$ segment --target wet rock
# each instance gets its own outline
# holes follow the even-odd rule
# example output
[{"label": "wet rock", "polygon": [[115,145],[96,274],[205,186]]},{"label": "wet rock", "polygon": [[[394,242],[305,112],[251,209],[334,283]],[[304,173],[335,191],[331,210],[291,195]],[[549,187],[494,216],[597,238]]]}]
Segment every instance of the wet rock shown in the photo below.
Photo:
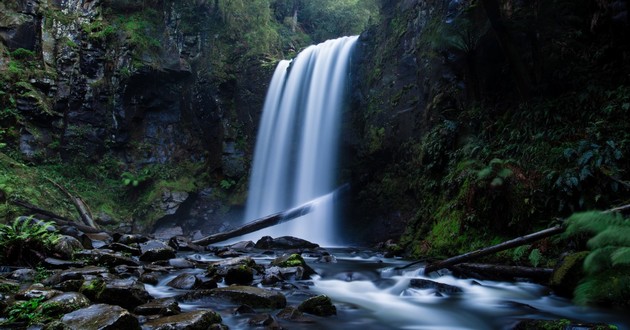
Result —
[{"label": "wet rock", "polygon": [[183,258],[175,258],[173,259],[169,259],[167,263],[167,267],[168,266],[179,269],[183,269],[194,268],[196,267],[196,263],[195,263]]},{"label": "wet rock", "polygon": [[75,253],[75,258],[85,261],[87,263],[95,265],[105,265],[109,267],[114,267],[122,265],[133,266],[140,266],[139,262],[120,253],[109,250],[94,249],[92,250],[85,250]]},{"label": "wet rock", "polygon": [[58,317],[67,313],[69,313],[78,309],[87,307],[92,303],[89,299],[82,294],[77,292],[66,292],[58,295],[42,303],[38,309],[38,311],[45,315],[52,317]]},{"label": "wet rock", "polygon": [[323,252],[321,256],[315,261],[318,263],[337,263],[337,261],[336,257],[332,255],[327,252]]},{"label": "wet rock", "polygon": [[237,251],[249,251],[254,248],[255,245],[253,241],[242,241],[233,244],[228,247],[231,249]]},{"label": "wet rock", "polygon": [[208,275],[211,277],[217,275],[223,277],[227,285],[236,284],[248,284],[253,281],[254,269],[258,268],[254,260],[248,256],[239,257],[217,262],[211,264],[208,269]]},{"label": "wet rock", "polygon": [[202,301],[206,300],[225,301],[237,305],[245,304],[255,308],[261,308],[276,309],[286,307],[286,298],[282,293],[249,286],[231,286],[207,290],[200,290],[188,293],[178,299],[179,301],[186,302]]},{"label": "wet rock", "polygon": [[409,285],[414,288],[423,289],[432,289],[439,293],[444,294],[452,294],[459,293],[463,292],[461,288],[454,286],[425,279],[411,279]]},{"label": "wet rock", "polygon": [[317,274],[310,266],[309,267],[302,257],[298,254],[285,254],[273,260],[271,263],[272,266],[285,267],[283,268],[290,267],[300,267],[304,269],[304,277],[308,278],[311,275]]},{"label": "wet rock", "polygon": [[298,310],[302,312],[311,314],[319,316],[329,316],[336,315],[336,307],[332,303],[331,299],[325,295],[319,295],[308,299],[303,302],[298,306]]},{"label": "wet rock", "polygon": [[10,273],[7,277],[9,279],[15,280],[21,283],[28,282],[33,282],[36,274],[36,272],[34,269],[26,268],[22,268],[14,271]]},{"label": "wet rock", "polygon": [[182,236],[174,236],[169,239],[169,241],[168,245],[177,251],[194,251],[199,252],[204,251],[204,247],[194,244],[190,239],[190,238]]},{"label": "wet rock", "polygon": [[219,314],[213,311],[203,310],[196,311],[169,316],[150,321],[143,325],[143,329],[168,330],[180,330],[207,329],[211,328],[214,324],[218,324],[222,322],[222,320]]},{"label": "wet rock", "polygon": [[61,259],[52,258],[48,257],[50,258],[45,258],[42,263],[42,267],[43,266],[50,269],[67,269],[75,267],[80,267],[85,265],[82,262],[78,261],[61,260]]},{"label": "wet rock", "polygon": [[235,309],[233,313],[233,314],[237,315],[250,314],[255,314],[256,312],[253,308],[247,305],[242,305]]},{"label": "wet rock", "polygon": [[260,249],[307,249],[316,248],[320,245],[298,238],[289,236],[284,236],[276,238],[273,238],[269,236],[265,236],[255,243],[255,248]]},{"label": "wet rock", "polygon": [[135,234],[114,234],[115,243],[116,242],[126,245],[130,245],[136,243],[143,243],[149,241],[149,238],[143,235]]},{"label": "wet rock", "polygon": [[126,310],[118,306],[103,304],[96,304],[64,315],[60,321],[72,330],[119,330],[117,329],[133,330],[140,329],[138,319],[132,315]]},{"label": "wet rock", "polygon": [[71,280],[83,280],[84,276],[95,275],[103,274],[109,272],[105,267],[93,266],[86,267],[78,268],[73,268],[65,270],[60,273],[60,282]]},{"label": "wet rock", "polygon": [[124,244],[116,242],[115,242],[108,244],[105,248],[118,252],[120,252],[128,254],[134,256],[140,256],[141,252],[139,248]]},{"label": "wet rock", "polygon": [[225,250],[219,251],[215,253],[215,255],[221,258],[232,258],[239,257],[243,255],[244,254],[231,249],[227,249]]},{"label": "wet rock", "polygon": [[140,315],[160,315],[167,316],[180,314],[181,310],[178,303],[172,298],[163,298],[161,299],[156,299],[135,308],[134,313]]},{"label": "wet rock", "polygon": [[518,322],[512,329],[515,330],[528,330],[551,329],[574,330],[594,330],[617,329],[617,327],[603,323],[587,323],[573,322],[569,320],[565,319],[555,320],[542,320],[526,319]]},{"label": "wet rock", "polygon": [[84,282],[84,280],[80,279],[82,280],[69,280],[58,283],[53,285],[52,288],[58,290],[65,292],[79,292]]},{"label": "wet rock", "polygon": [[82,244],[86,249],[99,248],[103,247],[113,242],[113,238],[107,233],[102,232],[100,233],[84,233],[80,236],[80,240]]},{"label": "wet rock", "polygon": [[63,235],[57,240],[52,249],[53,253],[65,259],[71,259],[75,251],[83,250],[83,246],[79,240],[71,236]]},{"label": "wet rock", "polygon": [[248,324],[251,326],[256,327],[264,327],[267,329],[281,329],[274,318],[271,315],[267,314],[260,314],[253,316],[248,320]]},{"label": "wet rock", "polygon": [[168,260],[176,257],[175,250],[167,245],[160,241],[155,240],[151,240],[141,244],[140,247],[142,253],[139,259],[146,262],[150,262],[162,260]]},{"label": "wet rock", "polygon": [[312,318],[304,315],[301,311],[294,307],[288,306],[276,314],[278,318],[290,321],[301,323],[313,323],[316,321]]},{"label": "wet rock", "polygon": [[0,278],[0,294],[4,294],[13,293],[18,291],[20,287],[19,282]]},{"label": "wet rock", "polygon": [[172,287],[178,289],[190,290],[199,287],[203,282],[193,274],[185,273],[177,276],[166,284],[167,286]]},{"label": "wet rock", "polygon": [[44,285],[37,283],[32,285],[28,288],[19,292],[15,296],[15,298],[21,300],[28,300],[36,298],[44,298],[44,300],[47,300],[62,293],[61,291],[45,287]]},{"label": "wet rock", "polygon": [[554,292],[560,296],[571,298],[573,297],[573,293],[579,282],[584,277],[583,262],[590,252],[586,251],[570,254],[563,257],[556,265],[551,276],[549,286]]},{"label": "wet rock", "polygon": [[144,273],[139,277],[139,281],[147,284],[156,285],[159,283],[159,278],[157,274],[153,273]]},{"label": "wet rock", "polygon": [[101,279],[97,279],[84,282],[81,291],[90,299],[97,302],[120,306],[128,309],[132,309],[140,305],[148,302],[152,297],[141,283],[132,278],[126,279],[117,279],[105,281]]},{"label": "wet rock", "polygon": [[187,192],[167,191],[162,192],[162,197],[161,201],[159,205],[165,215],[172,215],[176,213],[182,203],[185,202],[189,195]]}]

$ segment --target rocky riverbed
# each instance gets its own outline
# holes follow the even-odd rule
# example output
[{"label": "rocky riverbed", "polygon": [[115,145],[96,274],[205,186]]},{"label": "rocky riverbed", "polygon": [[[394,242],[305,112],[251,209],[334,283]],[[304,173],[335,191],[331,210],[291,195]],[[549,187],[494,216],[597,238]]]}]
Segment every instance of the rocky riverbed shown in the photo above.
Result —
[{"label": "rocky riverbed", "polygon": [[0,328],[27,329],[240,329],[256,328],[277,329],[321,329],[326,328],[363,329],[537,329],[542,323],[562,325],[564,329],[604,329],[608,326],[584,322],[612,322],[624,330],[628,325],[621,314],[575,307],[569,301],[556,297],[544,286],[531,283],[507,283],[455,278],[449,275],[433,279],[421,276],[422,267],[403,269],[404,261],[384,255],[377,251],[350,248],[340,249],[324,249],[313,243],[292,237],[264,237],[256,242],[247,241],[219,247],[198,247],[184,237],[174,237],[166,241],[152,239],[141,235],[80,234],[76,237],[64,236],[57,246],[57,258],[48,258],[37,268],[4,268],[0,284],[4,322]]}]

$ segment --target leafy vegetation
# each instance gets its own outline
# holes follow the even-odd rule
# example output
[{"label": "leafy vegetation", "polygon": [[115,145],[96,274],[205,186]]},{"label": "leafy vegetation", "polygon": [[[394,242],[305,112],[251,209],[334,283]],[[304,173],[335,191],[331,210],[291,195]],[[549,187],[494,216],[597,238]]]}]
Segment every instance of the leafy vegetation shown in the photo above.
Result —
[{"label": "leafy vegetation", "polygon": [[14,265],[34,265],[41,261],[52,246],[60,237],[52,223],[26,217],[18,217],[10,224],[4,224],[0,225],[0,249],[2,252],[1,259],[4,263]]},{"label": "leafy vegetation", "polygon": [[569,237],[585,233],[592,235],[586,244],[591,251],[584,261],[585,277],[576,288],[574,294],[574,299],[577,303],[585,305],[595,305],[616,306],[622,308],[627,307],[630,300],[630,221],[617,213],[591,212],[573,214],[567,221],[568,225],[564,236]]}]

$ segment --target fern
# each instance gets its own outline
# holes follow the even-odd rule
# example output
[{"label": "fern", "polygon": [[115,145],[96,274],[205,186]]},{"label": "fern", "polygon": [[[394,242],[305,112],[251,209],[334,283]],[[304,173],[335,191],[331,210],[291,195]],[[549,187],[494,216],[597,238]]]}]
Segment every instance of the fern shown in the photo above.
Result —
[{"label": "fern", "polygon": [[567,221],[568,225],[563,237],[567,237],[584,233],[588,233],[593,235],[586,244],[591,251],[584,261],[585,276],[574,292],[574,299],[576,303],[586,305],[611,305],[626,306],[630,305],[630,221],[615,213],[591,212],[573,214]]}]

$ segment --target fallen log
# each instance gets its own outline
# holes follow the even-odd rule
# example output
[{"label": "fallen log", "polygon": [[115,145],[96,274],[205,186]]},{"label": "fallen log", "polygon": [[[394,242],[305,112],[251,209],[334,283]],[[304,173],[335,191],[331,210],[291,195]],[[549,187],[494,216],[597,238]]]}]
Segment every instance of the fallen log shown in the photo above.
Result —
[{"label": "fallen log", "polygon": [[332,192],[314,199],[288,210],[269,215],[253,221],[245,225],[226,232],[210,235],[200,239],[192,241],[193,244],[198,245],[207,245],[220,242],[257,231],[269,227],[289,221],[310,213],[315,206],[317,204],[323,199],[329,196],[337,197],[349,191],[349,185],[345,184]]},{"label": "fallen log", "polygon": [[562,224],[557,226],[523,236],[492,246],[470,252],[450,258],[445,260],[430,264],[425,267],[424,274],[426,275],[430,273],[441,269],[448,268],[454,265],[458,264],[492,254],[501,251],[523,245],[551,236],[564,232],[565,228]]},{"label": "fallen log", "polygon": [[47,220],[52,221],[61,226],[67,225],[72,226],[85,233],[93,233],[106,232],[106,231],[98,229],[76,222],[71,219],[54,213],[48,210],[43,209],[37,206],[25,201],[18,199],[13,199],[9,201],[15,205],[26,209],[32,212],[37,217],[43,220]]},{"label": "fallen log", "polygon": [[65,193],[72,202],[75,207],[79,213],[80,217],[84,224],[95,229],[99,229],[94,221],[90,211],[87,205],[80,197],[76,197],[73,195],[65,188],[51,179],[47,178],[47,180],[57,187],[60,190]]},{"label": "fallen log", "polygon": [[529,279],[539,283],[547,283],[553,271],[551,268],[539,268],[519,266],[512,266],[489,264],[467,263],[463,263],[449,267],[449,269],[459,276],[472,277],[485,280],[508,281],[523,278]]},{"label": "fallen log", "polygon": [[198,245],[207,245],[220,242],[269,227],[295,219],[311,212],[314,202],[310,201],[290,210],[277,213],[258,219],[247,224],[229,231],[210,235],[200,239],[192,241],[193,244]]}]

